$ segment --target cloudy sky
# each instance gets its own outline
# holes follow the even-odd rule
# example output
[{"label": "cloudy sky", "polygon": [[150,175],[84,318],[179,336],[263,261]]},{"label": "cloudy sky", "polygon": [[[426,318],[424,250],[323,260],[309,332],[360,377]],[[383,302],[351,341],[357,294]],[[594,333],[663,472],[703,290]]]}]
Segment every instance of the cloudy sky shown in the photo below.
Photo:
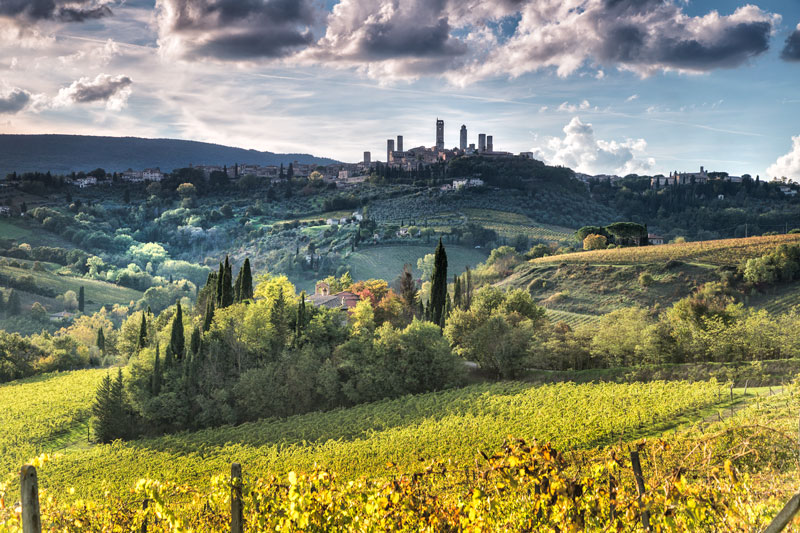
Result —
[{"label": "cloudy sky", "polygon": [[466,124],[473,143],[480,131],[493,135],[495,150],[534,151],[541,159],[589,173],[652,173],[705,168],[800,179],[800,0],[709,1],[685,0],[0,0],[0,133],[66,133],[191,139],[277,152],[304,152],[357,162],[365,149],[381,160],[387,138],[403,133],[406,147],[434,144],[435,118],[445,119],[446,145],[457,146],[459,125]]}]

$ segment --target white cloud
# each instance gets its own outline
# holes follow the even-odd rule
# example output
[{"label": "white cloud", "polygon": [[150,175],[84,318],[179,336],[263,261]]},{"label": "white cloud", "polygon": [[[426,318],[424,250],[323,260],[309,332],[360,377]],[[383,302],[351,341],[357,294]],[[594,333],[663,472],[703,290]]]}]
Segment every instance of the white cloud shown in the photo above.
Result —
[{"label": "white cloud", "polygon": [[591,105],[588,100],[584,99],[583,101],[578,104],[571,104],[566,101],[559,105],[558,111],[563,112],[574,113],[580,110],[587,110],[591,108]]},{"label": "white cloud", "polygon": [[792,138],[793,144],[790,152],[778,158],[776,162],[768,168],[766,172],[768,176],[777,178],[786,177],[796,181],[800,181],[800,135]]},{"label": "white cloud", "polygon": [[639,97],[639,95],[637,94],[633,94],[626,99],[626,102],[632,102],[638,99]]},{"label": "white cloud", "polygon": [[632,173],[648,173],[655,167],[655,160],[646,154],[647,144],[644,139],[626,139],[622,141],[596,139],[592,124],[583,122],[576,115],[563,129],[565,137],[549,137],[543,146],[534,147],[533,150],[538,156],[549,164],[567,166],[576,171],[589,174],[610,173],[625,175]]}]

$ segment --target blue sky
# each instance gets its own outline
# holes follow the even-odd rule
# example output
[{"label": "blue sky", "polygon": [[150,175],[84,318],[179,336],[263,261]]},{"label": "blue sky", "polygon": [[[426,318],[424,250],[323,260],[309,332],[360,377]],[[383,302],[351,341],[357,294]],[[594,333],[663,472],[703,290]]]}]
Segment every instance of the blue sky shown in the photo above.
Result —
[{"label": "blue sky", "polygon": [[664,173],[705,168],[800,179],[800,55],[800,1],[760,1],[750,4],[736,1],[630,0],[326,0],[55,0],[0,4],[0,133],[65,133],[193,139],[276,152],[300,151],[357,162],[365,149],[381,160],[387,138],[403,134],[406,146],[433,145],[435,118],[445,119],[446,145],[457,146],[459,125],[466,123],[473,143],[480,131],[494,136],[495,150],[532,151],[547,162],[567,165],[587,173]]}]

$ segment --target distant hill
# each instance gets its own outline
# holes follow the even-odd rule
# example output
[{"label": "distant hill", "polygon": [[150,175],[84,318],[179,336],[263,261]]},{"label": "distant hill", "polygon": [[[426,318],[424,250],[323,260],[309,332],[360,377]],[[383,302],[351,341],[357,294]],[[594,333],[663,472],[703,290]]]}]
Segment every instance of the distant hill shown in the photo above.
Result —
[{"label": "distant hill", "polygon": [[326,165],[337,161],[308,154],[282,154],[237,148],[202,142],[168,139],[152,139],[132,137],[112,137],[69,135],[7,135],[0,135],[0,177],[12,172],[38,171],[67,172],[102,168],[109,171],[158,167],[165,171],[186,167],[190,164],[197,165],[205,164],[232,165],[236,163],[266,165],[287,165],[291,162]]}]

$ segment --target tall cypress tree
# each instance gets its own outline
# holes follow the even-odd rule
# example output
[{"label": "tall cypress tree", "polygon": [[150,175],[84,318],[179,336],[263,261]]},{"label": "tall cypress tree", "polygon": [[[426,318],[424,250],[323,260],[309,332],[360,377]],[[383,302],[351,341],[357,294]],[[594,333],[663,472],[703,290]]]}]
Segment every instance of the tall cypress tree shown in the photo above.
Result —
[{"label": "tall cypress tree", "polygon": [[431,279],[431,290],[430,303],[431,309],[430,314],[432,322],[443,327],[444,325],[445,309],[447,294],[447,258],[441,237],[434,256],[434,267]]},{"label": "tall cypress tree", "polygon": [[211,299],[208,300],[202,329],[204,333],[209,330],[213,320],[215,308],[214,301]]},{"label": "tall cypress tree", "polygon": [[156,344],[156,350],[152,377],[151,382],[151,395],[156,396],[161,392],[162,376],[162,372],[160,358],[160,349],[159,344]]},{"label": "tall cypress tree", "polygon": [[223,270],[223,274],[221,298],[220,307],[227,307],[233,304],[234,299],[232,281],[232,271],[228,256],[226,256],[225,263]]},{"label": "tall cypress tree", "polygon": [[78,308],[79,312],[84,312],[85,306],[85,293],[84,286],[80,286],[79,290],[78,299]]},{"label": "tall cypress tree", "polygon": [[168,351],[169,351],[175,356],[178,361],[182,360],[185,352],[185,343],[184,330],[182,318],[182,310],[180,302],[177,303],[176,313],[173,320],[172,326],[170,343]]},{"label": "tall cypress tree", "polygon": [[465,277],[464,298],[463,300],[464,308],[468,310],[471,306],[473,289],[472,282],[471,272],[468,265],[466,268]]},{"label": "tall cypress tree", "polygon": [[233,297],[235,303],[240,303],[242,300],[241,294],[242,274],[242,269],[240,269],[235,281],[234,286],[234,299]]},{"label": "tall cypress tree", "polygon": [[222,262],[220,262],[218,275],[217,276],[216,302],[216,307],[219,308],[225,307],[222,304],[222,294],[223,290],[224,274],[225,270]]},{"label": "tall cypress tree", "polygon": [[147,330],[146,313],[142,311],[142,317],[137,344],[137,350],[143,349],[147,344]]},{"label": "tall cypress tree", "polygon": [[199,349],[200,344],[201,340],[201,334],[199,328],[195,327],[192,332],[190,340],[190,352],[194,355],[196,355]]},{"label": "tall cypress tree", "polygon": [[306,318],[305,317],[305,302],[306,294],[303,290],[300,295],[300,300],[298,304],[296,322],[295,335],[296,339],[300,338],[303,332],[305,325]]},{"label": "tall cypress tree", "polygon": [[241,281],[241,301],[253,299],[253,282],[250,262],[248,257],[246,258],[240,271]]},{"label": "tall cypress tree", "polygon": [[461,289],[460,276],[454,275],[453,303],[453,308],[457,309],[461,307]]},{"label": "tall cypress tree", "polygon": [[96,345],[98,349],[102,352],[106,351],[105,350],[105,338],[104,334],[103,329],[101,326],[98,330],[96,340]]}]

